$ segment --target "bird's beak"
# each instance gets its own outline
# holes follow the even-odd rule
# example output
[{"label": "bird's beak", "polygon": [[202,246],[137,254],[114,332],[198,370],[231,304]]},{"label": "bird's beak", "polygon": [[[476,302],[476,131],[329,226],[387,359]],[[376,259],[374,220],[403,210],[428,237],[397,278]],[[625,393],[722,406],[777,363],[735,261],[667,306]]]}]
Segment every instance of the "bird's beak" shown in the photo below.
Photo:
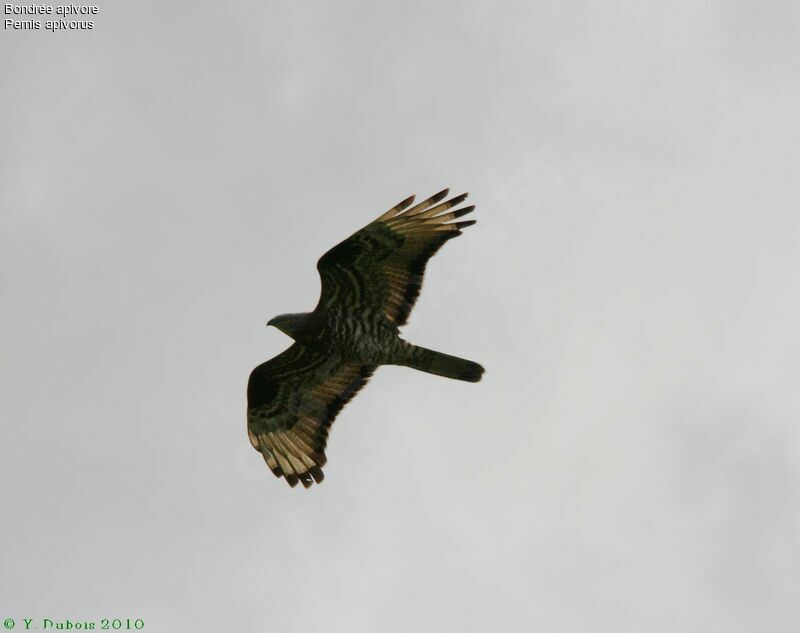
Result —
[{"label": "bird's beak", "polygon": [[274,324],[274,318],[268,321],[266,325],[267,327],[275,325]]}]

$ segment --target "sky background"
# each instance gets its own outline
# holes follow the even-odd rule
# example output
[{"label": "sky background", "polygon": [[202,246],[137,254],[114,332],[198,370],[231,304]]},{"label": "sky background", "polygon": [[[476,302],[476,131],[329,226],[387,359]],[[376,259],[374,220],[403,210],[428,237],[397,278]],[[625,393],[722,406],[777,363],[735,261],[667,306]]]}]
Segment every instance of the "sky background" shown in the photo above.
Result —
[{"label": "sky background", "polygon": [[[800,630],[800,357],[799,216],[800,8],[795,2],[322,2],[143,2],[102,3],[93,32],[0,32],[0,364],[3,413],[0,429],[0,617],[70,620],[142,618],[148,631],[464,631],[793,633]],[[331,433],[324,485],[292,489],[267,471],[245,435],[245,386],[250,369],[288,347],[289,339],[264,323],[275,314],[313,309],[320,289],[314,263],[321,254],[412,192],[424,197],[446,186],[470,193],[478,224],[435,256],[405,335],[418,344],[480,361],[488,370],[481,384],[460,383],[397,367],[383,368],[339,417]]]}]

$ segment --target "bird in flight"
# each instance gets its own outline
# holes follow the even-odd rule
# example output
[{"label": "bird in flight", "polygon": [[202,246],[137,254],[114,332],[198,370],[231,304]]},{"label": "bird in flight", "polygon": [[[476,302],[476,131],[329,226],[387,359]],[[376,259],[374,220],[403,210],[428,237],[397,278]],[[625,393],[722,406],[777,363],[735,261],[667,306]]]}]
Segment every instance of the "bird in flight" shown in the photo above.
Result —
[{"label": "bird in flight", "polygon": [[287,350],[255,368],[249,377],[247,418],[249,439],[277,477],[284,477],[292,488],[300,481],[306,488],[323,480],[322,466],[326,463],[325,448],[330,427],[340,410],[363,387],[379,365],[400,365],[454,379],[473,382],[479,381],[485,369],[477,363],[416,346],[400,338],[398,327],[405,325],[419,294],[427,262],[446,241],[457,236],[475,220],[453,221],[473,211],[475,206],[456,208],[468,197],[465,193],[442,202],[449,195],[446,189],[412,207],[414,195],[407,198],[323,255],[316,265],[321,278],[321,294],[314,312],[279,315],[267,322],[295,340]]}]

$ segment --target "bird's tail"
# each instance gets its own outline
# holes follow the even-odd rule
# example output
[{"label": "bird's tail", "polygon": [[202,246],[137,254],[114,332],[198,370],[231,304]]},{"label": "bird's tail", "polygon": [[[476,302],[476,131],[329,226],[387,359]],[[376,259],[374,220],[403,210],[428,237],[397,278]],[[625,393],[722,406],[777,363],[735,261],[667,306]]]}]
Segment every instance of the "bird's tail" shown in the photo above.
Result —
[{"label": "bird's tail", "polygon": [[417,346],[412,345],[401,364],[419,370],[445,377],[464,381],[475,382],[480,381],[485,369],[479,364],[472,361],[452,356]]}]

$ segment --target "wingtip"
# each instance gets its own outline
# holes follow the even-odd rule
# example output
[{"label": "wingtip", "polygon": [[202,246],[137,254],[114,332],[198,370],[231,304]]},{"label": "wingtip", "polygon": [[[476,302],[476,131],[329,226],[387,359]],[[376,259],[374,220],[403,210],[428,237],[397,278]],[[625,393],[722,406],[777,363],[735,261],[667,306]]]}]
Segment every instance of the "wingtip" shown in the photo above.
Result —
[{"label": "wingtip", "polygon": [[471,205],[460,209],[458,209],[452,212],[452,219],[460,218],[474,211],[475,209],[475,205]]},{"label": "wingtip", "polygon": [[317,484],[321,483],[324,479],[324,474],[322,470],[319,466],[313,466],[309,471],[314,480]]},{"label": "wingtip", "polygon": [[402,210],[406,208],[414,202],[416,194],[412,194],[394,207],[399,210]]},{"label": "wingtip", "polygon": [[414,202],[415,198],[415,194],[412,195],[403,200],[391,208],[379,217],[376,221],[387,221],[396,216],[406,209]]}]

